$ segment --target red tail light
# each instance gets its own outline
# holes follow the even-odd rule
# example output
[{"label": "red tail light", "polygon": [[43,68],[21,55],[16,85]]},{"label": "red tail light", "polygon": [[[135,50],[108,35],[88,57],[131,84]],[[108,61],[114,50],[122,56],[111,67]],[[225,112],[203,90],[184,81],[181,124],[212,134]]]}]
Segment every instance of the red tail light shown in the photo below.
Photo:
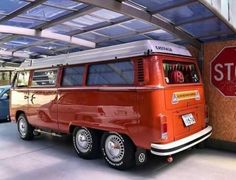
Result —
[{"label": "red tail light", "polygon": [[161,138],[162,140],[166,140],[168,137],[168,131],[167,120],[166,116],[165,116],[161,114],[161,115],[158,116],[158,118],[160,122],[161,134]]}]

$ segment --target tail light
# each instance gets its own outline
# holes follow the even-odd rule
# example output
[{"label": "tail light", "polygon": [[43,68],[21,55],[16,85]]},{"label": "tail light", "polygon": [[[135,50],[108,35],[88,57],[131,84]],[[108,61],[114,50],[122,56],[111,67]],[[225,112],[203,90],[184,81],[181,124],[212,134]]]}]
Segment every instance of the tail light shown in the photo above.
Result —
[{"label": "tail light", "polygon": [[166,116],[165,116],[161,114],[161,115],[158,116],[160,122],[161,134],[161,138],[162,140],[166,140],[168,137],[168,131],[167,120]]},{"label": "tail light", "polygon": [[205,122],[208,123],[209,123],[209,110],[207,105],[205,105]]}]

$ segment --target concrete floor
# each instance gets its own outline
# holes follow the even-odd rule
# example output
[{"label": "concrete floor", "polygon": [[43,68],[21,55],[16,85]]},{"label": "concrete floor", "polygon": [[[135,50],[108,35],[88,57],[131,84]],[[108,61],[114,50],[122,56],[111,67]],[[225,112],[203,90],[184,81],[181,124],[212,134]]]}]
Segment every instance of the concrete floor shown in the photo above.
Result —
[{"label": "concrete floor", "polygon": [[130,180],[137,179],[180,180],[186,180],[219,180],[234,179],[236,175],[236,154],[206,149],[194,149],[186,151],[174,156],[174,162],[171,164],[166,164],[163,158],[153,157],[144,167],[140,167],[127,171],[120,171],[112,169],[106,166],[102,159],[90,160],[85,160],[78,158],[72,147],[72,142],[70,138],[58,138],[47,136],[39,136],[34,140],[29,142],[21,140],[18,136],[15,124],[9,123],[0,123],[0,179],[12,179],[23,180],[32,179],[37,180],[58,179],[82,180],[97,179],[97,180],[104,179],[121,180],[126,179]]}]

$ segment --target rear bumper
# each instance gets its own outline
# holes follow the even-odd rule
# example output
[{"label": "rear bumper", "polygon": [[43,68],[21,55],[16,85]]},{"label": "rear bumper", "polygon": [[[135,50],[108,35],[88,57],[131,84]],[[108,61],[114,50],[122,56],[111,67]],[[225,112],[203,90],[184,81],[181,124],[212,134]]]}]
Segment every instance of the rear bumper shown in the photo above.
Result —
[{"label": "rear bumper", "polygon": [[203,141],[212,135],[212,128],[213,127],[209,126],[204,129],[194,134],[182,139],[166,144],[151,144],[151,153],[160,156],[165,156],[172,155],[179,152],[187,149]]}]

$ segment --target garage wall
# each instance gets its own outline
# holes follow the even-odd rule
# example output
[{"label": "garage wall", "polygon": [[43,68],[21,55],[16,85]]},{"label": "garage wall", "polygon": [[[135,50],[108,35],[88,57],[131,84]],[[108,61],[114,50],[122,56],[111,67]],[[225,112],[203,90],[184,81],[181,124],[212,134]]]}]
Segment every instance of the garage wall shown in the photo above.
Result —
[{"label": "garage wall", "polygon": [[209,107],[209,113],[210,123],[213,127],[213,133],[212,138],[217,140],[221,140],[229,142],[236,142],[236,97],[234,98],[224,97],[210,82],[210,63],[213,59],[224,47],[229,46],[236,46],[236,40],[230,40],[232,41],[214,42],[204,44],[204,70],[203,75],[205,86],[205,88],[206,100]]},{"label": "garage wall", "polygon": [[199,54],[200,48],[199,50],[194,47],[190,45],[188,45],[187,48],[190,52],[192,56],[193,57],[198,59],[199,58]]}]

